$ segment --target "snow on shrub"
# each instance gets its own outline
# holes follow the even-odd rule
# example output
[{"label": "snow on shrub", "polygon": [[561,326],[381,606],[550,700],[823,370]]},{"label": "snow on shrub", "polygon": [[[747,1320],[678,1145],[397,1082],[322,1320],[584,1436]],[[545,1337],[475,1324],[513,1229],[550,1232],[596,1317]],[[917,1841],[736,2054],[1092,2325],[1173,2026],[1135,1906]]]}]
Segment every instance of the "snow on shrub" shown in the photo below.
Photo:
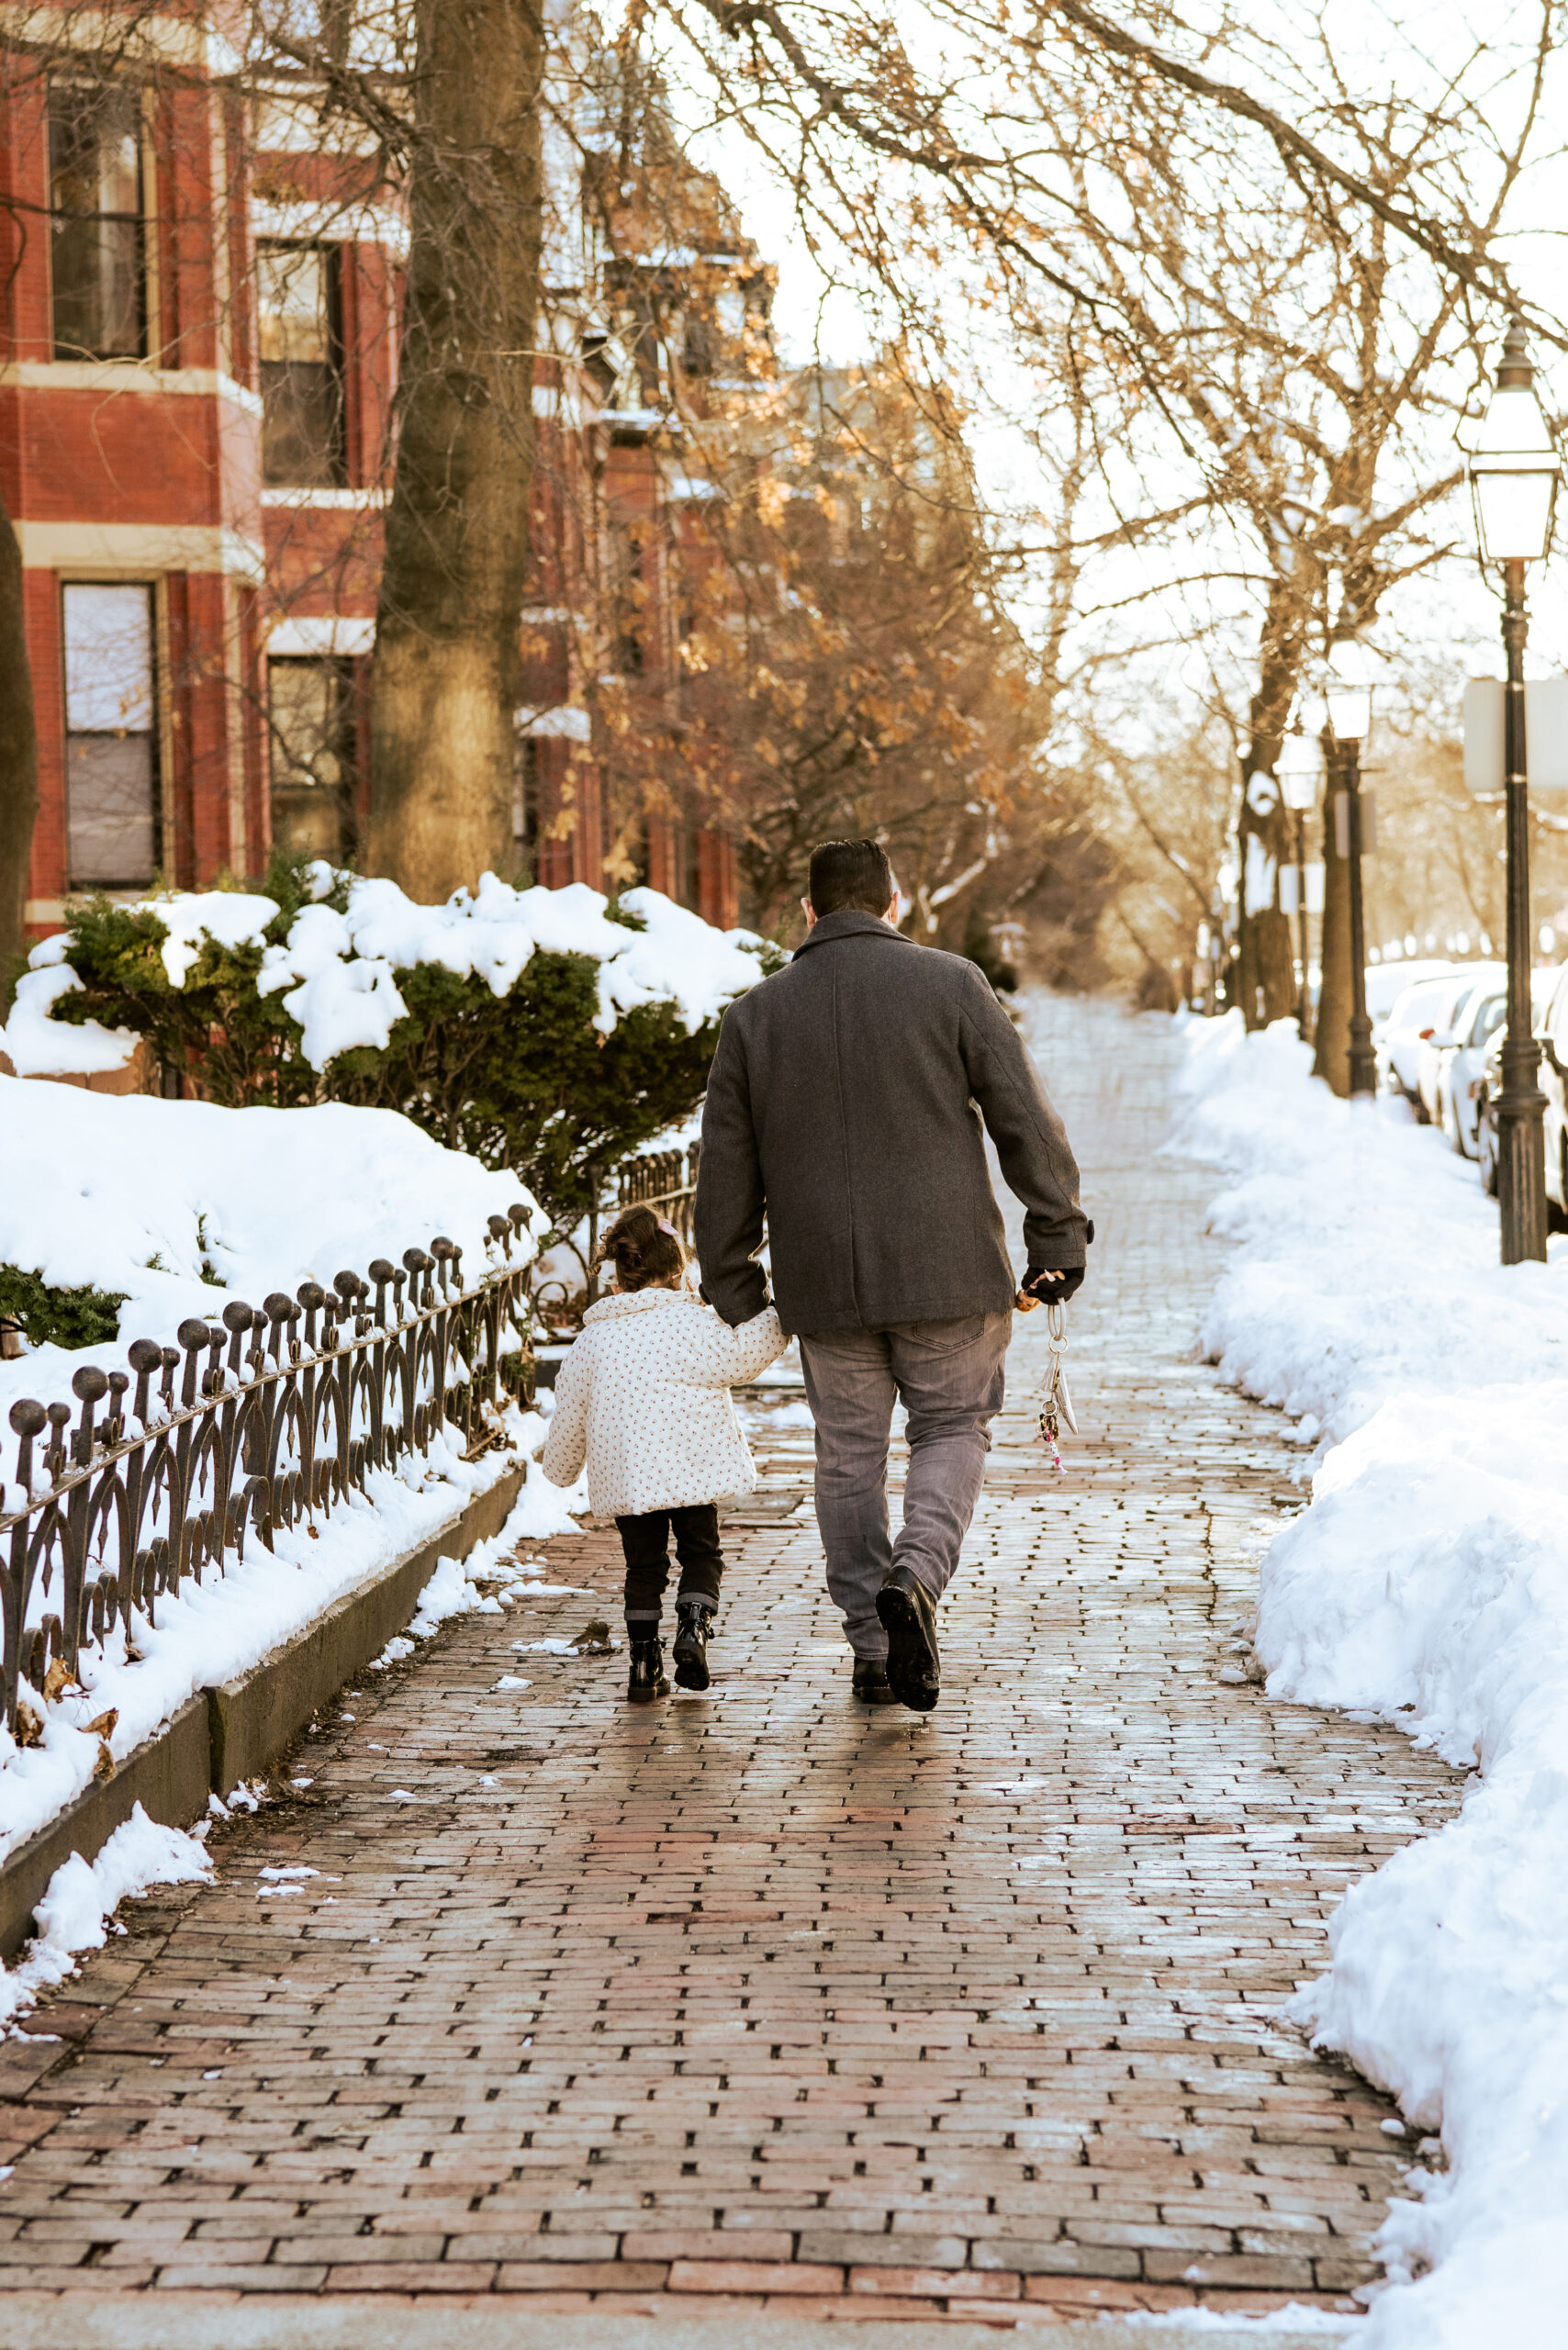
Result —
[{"label": "snow on shrub", "polygon": [[1256,1644],[1273,1696],[1379,1714],[1472,1775],[1456,1821],[1405,1848],[1350,1889],[1330,1923],[1330,1969],[1294,2002],[1295,2019],[1396,2097],[1412,2124],[1441,2135],[1447,2172],[1412,2171],[1412,2199],[1394,2202],[1379,2240],[1395,2288],[1373,2302],[1365,2350],[1468,2350],[1493,2341],[1524,2350],[1561,2340],[1561,2250],[1568,2236],[1568,1241],[1552,1242],[1550,1265],[1498,1266],[1496,1214],[1469,1166],[1401,1113],[1334,1100],[1287,1024],[1249,1037],[1238,1014],[1192,1029],[1183,1148],[1226,1163],[1239,1179],[1211,1210],[1212,1227],[1239,1242],[1207,1311],[1203,1341],[1226,1377],[1298,1416],[1300,1438],[1321,1449],[1309,1508],[1277,1536],[1263,1561]]},{"label": "snow on shrub", "polygon": [[488,875],[440,907],[416,905],[393,883],[274,857],[263,890],[173,893],[128,907],[89,901],[64,932],[35,949],[1,1043],[20,1075],[121,1068],[143,1036],[161,1061],[214,1102],[285,1107],[329,1100],[401,1112],[441,1141],[516,1172],[543,1202],[556,1225],[570,1227],[588,1205],[594,1177],[689,1114],[701,1096],[722,1010],[778,959],[767,943],[742,930],[722,934],[653,890],[632,890],[613,904],[587,887],[515,889]]}]

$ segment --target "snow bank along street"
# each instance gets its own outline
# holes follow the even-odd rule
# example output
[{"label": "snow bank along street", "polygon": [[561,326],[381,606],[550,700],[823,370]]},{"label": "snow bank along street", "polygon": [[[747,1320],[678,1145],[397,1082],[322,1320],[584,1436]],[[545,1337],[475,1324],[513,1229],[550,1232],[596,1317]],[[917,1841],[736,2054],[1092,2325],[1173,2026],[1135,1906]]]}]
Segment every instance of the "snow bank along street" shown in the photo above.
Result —
[{"label": "snow bank along street", "polygon": [[810,1438],[798,1392],[775,1380],[749,1401],[764,1483],[736,1520],[711,1693],[635,1712],[622,1703],[624,1661],[577,1652],[586,1626],[616,1611],[619,1545],[592,1530],[552,1539],[521,1592],[494,1561],[493,1599],[343,1694],[256,1813],[216,1825],[205,1850],[213,1880],[153,1891],[0,2051],[8,2095],[0,2224],[13,2286],[53,2292],[520,2297],[543,2311],[775,2308],[1015,2320],[1100,2311],[1271,2312],[1293,2302],[1355,2325],[1387,2206],[1417,2155],[1386,2098],[1279,2020],[1282,2003],[1326,1965],[1326,1922],[1346,1887],[1454,1814],[1456,1773],[1390,1723],[1319,1711],[1255,1685],[1245,1642],[1260,1544],[1301,1498],[1281,1423],[1192,1358],[1195,1328],[1225,1253],[1203,1230],[1215,1170],[1159,1158],[1184,1043],[1170,1024],[1083,1002],[1035,1005],[1034,1038],[1077,1140],[1101,1237],[1071,1329],[1081,1435],[1057,1479],[1033,1434],[1046,1337],[1025,1323],[968,1564],[944,1606],[945,1695],[929,1718],[857,1711],[808,1514]]},{"label": "snow bank along street", "polygon": [[1462,1818],[1357,1886],[1332,1924],[1333,1966],[1296,2004],[1298,2017],[1395,2096],[1415,2128],[1440,2135],[1448,2172],[1393,2209],[1382,2243],[1394,2274],[1423,2280],[1382,2300],[1368,2339],[1376,2345],[1546,2344],[1562,2340],[1561,2264],[1568,2232],[1568,1241],[1552,1240],[1550,1263],[1498,1267],[1496,1214],[1468,1167],[1401,1113],[1335,1102],[1306,1075],[1310,1057],[1287,1026],[1247,1038],[1235,1015],[1190,1030],[1188,1145],[1226,1159],[1240,1179],[1216,1205],[1215,1227],[1241,1244],[1206,1315],[1204,1338],[1226,1377],[1300,1418],[1298,1438],[1319,1449],[1311,1505],[1264,1557],[1257,1642],[1271,1695],[1398,1724],[1417,1746],[1470,1773]]}]

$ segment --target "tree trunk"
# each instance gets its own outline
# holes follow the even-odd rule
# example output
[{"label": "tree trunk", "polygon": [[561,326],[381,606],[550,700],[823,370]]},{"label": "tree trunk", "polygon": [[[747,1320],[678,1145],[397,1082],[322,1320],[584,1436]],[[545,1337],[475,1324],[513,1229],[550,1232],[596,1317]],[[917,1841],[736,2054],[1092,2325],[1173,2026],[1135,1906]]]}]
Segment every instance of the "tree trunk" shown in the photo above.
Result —
[{"label": "tree trunk", "polygon": [[1326,740],[1327,773],[1322,813],[1325,891],[1320,956],[1321,980],[1313,1073],[1324,1078],[1337,1095],[1347,1099],[1350,1091],[1350,1024],[1352,1007],[1349,864],[1338,856],[1333,801],[1340,782],[1332,747]]},{"label": "tree trunk", "polygon": [[1293,856],[1293,826],[1274,775],[1297,684],[1300,665],[1299,614],[1294,582],[1279,581],[1272,591],[1265,624],[1260,685],[1252,702],[1238,837],[1240,861],[1238,955],[1231,983],[1249,1029],[1291,1015],[1296,1009],[1294,945],[1289,920],[1279,908],[1279,872]]},{"label": "tree trunk", "polygon": [[39,802],[37,745],[31,679],[26,636],[21,549],[8,512],[0,499],[0,1018],[8,1009],[14,977],[26,950],[25,911],[29,887],[31,845]]},{"label": "tree trunk", "polygon": [[398,456],[386,526],[373,683],[371,807],[364,856],[366,870],[394,878],[414,899],[430,903],[511,864],[514,722],[532,473],[532,380],[541,229],[539,91],[543,59],[542,17],[526,0],[419,0],[415,149],[409,180],[410,244],[398,397]]}]

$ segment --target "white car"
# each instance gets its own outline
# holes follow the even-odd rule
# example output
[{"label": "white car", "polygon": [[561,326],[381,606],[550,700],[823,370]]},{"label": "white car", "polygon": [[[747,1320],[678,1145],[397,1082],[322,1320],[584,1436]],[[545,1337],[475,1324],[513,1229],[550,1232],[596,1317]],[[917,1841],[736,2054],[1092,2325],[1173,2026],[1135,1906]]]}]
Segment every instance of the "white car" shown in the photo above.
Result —
[{"label": "white car", "polygon": [[1504,1023],[1506,1013],[1506,984],[1489,982],[1478,987],[1462,1008],[1450,1033],[1451,1042],[1439,1053],[1436,1121],[1454,1150],[1471,1158],[1477,1156],[1480,1098],[1486,1045],[1493,1033]]},{"label": "white car", "polygon": [[1464,983],[1450,970],[1409,984],[1395,1001],[1375,1043],[1380,1082],[1384,1092],[1407,1099],[1419,1109],[1417,1061],[1422,1036],[1439,1024],[1446,1025],[1456,996]]},{"label": "white car", "polygon": [[1506,990],[1506,972],[1504,965],[1489,963],[1462,968],[1453,975],[1456,984],[1451,999],[1439,998],[1434,1026],[1419,1037],[1416,1059],[1417,1091],[1422,1121],[1436,1125],[1441,1122],[1440,1085],[1444,1062],[1469,1026],[1481,996]]},{"label": "white car", "polygon": [[1410,958],[1368,966],[1364,973],[1366,1008],[1372,1024],[1374,1043],[1378,1038],[1399,996],[1413,984],[1428,979],[1445,977],[1457,970],[1450,959],[1427,959]]}]

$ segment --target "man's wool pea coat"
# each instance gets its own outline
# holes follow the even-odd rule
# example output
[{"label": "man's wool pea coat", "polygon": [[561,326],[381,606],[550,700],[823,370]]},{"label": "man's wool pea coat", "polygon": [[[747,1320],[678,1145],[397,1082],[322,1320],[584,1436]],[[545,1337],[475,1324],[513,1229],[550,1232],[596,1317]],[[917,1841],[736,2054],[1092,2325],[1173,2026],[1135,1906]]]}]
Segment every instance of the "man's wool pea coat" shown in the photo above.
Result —
[{"label": "man's wool pea coat", "polygon": [[694,1232],[704,1294],[732,1326],[752,1320],[768,1303],[767,1278],[757,1258],[767,1225],[775,1302],[784,1330],[812,1335],[1011,1311],[1015,1290],[1002,1216],[991,1188],[982,1136],[989,1131],[1008,1188],[1024,1203],[1029,1263],[1059,1270],[1083,1266],[1093,1228],[1078,1203],[1078,1170],[1060,1120],[1045,1095],[1022,1041],[978,967],[961,957],[912,943],[870,913],[846,909],[819,919],[790,965],[731,1004],[724,1017],[704,1106]]}]

